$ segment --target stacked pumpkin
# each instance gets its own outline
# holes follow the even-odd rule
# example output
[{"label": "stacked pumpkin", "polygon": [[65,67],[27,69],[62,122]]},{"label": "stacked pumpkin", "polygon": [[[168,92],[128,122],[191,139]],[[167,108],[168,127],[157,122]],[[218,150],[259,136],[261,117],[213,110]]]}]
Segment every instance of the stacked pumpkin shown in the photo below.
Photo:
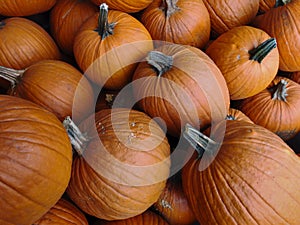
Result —
[{"label": "stacked pumpkin", "polygon": [[296,0],[213,1],[209,0],[57,0],[13,1],[3,0],[0,6],[0,162],[1,167],[0,180],[0,223],[5,225],[58,224],[166,224],[174,225],[217,224],[300,224],[300,159],[295,152],[299,154],[300,110],[300,63],[298,55],[300,42],[297,25],[300,17],[300,2]]}]

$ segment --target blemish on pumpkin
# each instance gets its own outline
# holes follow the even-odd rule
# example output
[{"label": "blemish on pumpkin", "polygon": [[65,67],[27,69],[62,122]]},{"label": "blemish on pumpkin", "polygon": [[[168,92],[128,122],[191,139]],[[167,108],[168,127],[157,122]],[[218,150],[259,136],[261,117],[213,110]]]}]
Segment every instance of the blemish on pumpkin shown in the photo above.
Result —
[{"label": "blemish on pumpkin", "polygon": [[168,208],[167,209],[173,210],[173,209],[169,202],[163,199],[160,201],[160,205],[164,208]]},{"label": "blemish on pumpkin", "polygon": [[135,127],[136,125],[135,121],[134,123],[133,121],[130,125],[131,127]]},{"label": "blemish on pumpkin", "polygon": [[128,137],[128,143],[132,143],[132,140],[137,137],[136,136],[135,134],[131,132]]}]

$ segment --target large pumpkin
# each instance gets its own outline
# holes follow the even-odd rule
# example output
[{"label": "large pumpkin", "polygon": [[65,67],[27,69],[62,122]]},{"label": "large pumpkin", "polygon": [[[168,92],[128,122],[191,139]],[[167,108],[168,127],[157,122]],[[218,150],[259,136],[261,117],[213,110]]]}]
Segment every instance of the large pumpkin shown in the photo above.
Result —
[{"label": "large pumpkin", "polygon": [[120,89],[130,82],[131,78],[138,62],[144,58],[148,51],[152,50],[153,46],[151,36],[142,23],[129,14],[114,10],[108,10],[108,7],[105,3],[100,5],[100,13],[97,13],[86,21],[81,27],[76,36],[74,41],[74,45],[73,49],[75,58],[78,65],[85,74],[95,83],[102,87],[110,89]]},{"label": "large pumpkin", "polygon": [[56,4],[51,11],[49,25],[50,23],[50,30],[53,37],[56,41],[58,45],[65,54],[72,55],[73,53],[73,45],[75,36],[80,27],[86,20],[97,12],[97,7],[88,0],[60,0]]},{"label": "large pumpkin", "polygon": [[209,126],[213,120],[217,121],[224,120],[228,112],[229,106],[229,95],[227,86],[223,76],[214,62],[202,51],[194,47],[188,47],[172,44],[163,46],[149,53],[146,61],[140,63],[135,71],[132,82],[134,95],[140,108],[152,117],[159,117],[163,119],[167,128],[167,132],[173,136],[179,136],[184,125],[187,122],[199,127],[199,119],[201,128]]},{"label": "large pumpkin", "polygon": [[[206,170],[199,170],[199,166],[205,159],[198,159],[196,154],[183,169],[182,177],[183,181],[183,187],[193,210],[200,224],[211,224],[226,225],[241,224],[245,225],[260,224],[283,224],[296,225],[300,224],[300,219],[299,215],[300,207],[300,176],[299,172],[300,168],[300,159],[286,143],[281,140],[278,136],[264,128],[255,124],[241,121],[228,121],[227,119],[225,136],[220,148],[214,160]],[[215,149],[202,146],[205,151],[213,152]],[[199,136],[200,139],[206,143],[208,139],[204,139]],[[218,128],[215,134],[218,137]],[[202,142],[197,139],[197,143]]]},{"label": "large pumpkin", "polygon": [[262,30],[248,26],[242,26],[233,28],[220,36],[207,47],[206,52],[212,59],[220,69],[227,83],[231,100],[243,99],[254,95],[266,88],[276,76],[279,65],[279,55],[275,39],[270,37],[267,33]]},{"label": "large pumpkin", "polygon": [[53,207],[66,190],[71,175],[72,153],[72,148],[67,134],[61,122],[57,119],[55,115],[33,103],[16,97],[5,95],[0,95],[0,151],[0,191],[1,195],[0,202],[0,223],[3,225],[27,225],[31,224],[37,220]]},{"label": "large pumpkin", "polygon": [[68,196],[85,212],[97,218],[108,220],[115,220],[126,219],[141,214],[151,206],[157,200],[164,188],[170,171],[170,162],[169,157],[170,151],[170,147],[164,133],[157,123],[144,113],[134,110],[118,108],[113,108],[99,111],[80,124],[79,129],[85,136],[76,134],[72,121],[66,120],[65,125],[73,140],[73,144],[79,154],[74,158],[72,174],[70,182],[67,191]]},{"label": "large pumpkin", "polygon": [[27,16],[42,13],[51,9],[55,4],[57,0],[13,0],[15,1],[7,0],[1,0],[0,9],[0,15],[11,16]]},{"label": "large pumpkin", "polygon": [[271,83],[268,88],[253,96],[242,101],[240,106],[240,110],[248,116],[253,122],[266,128],[277,134],[285,140],[289,139],[296,135],[300,130],[300,109],[299,111],[300,103],[300,85],[293,81],[287,78],[277,76]]},{"label": "large pumpkin", "polygon": [[280,3],[278,7],[274,7],[269,10],[265,13],[261,15],[257,16],[253,22],[253,26],[257,27],[267,32],[272,37],[276,38],[279,52],[280,56],[280,60],[279,69],[283,71],[290,71],[288,72],[300,71],[300,51],[299,53],[300,46],[299,31],[299,23],[298,18],[300,18],[300,1],[296,0],[279,0]]},{"label": "large pumpkin", "polygon": [[19,17],[12,17],[0,21],[0,66],[3,66],[16,69],[24,69],[33,64],[41,60],[48,59],[60,59],[60,53],[58,48],[56,44],[50,35],[40,26],[36,23],[28,19]]},{"label": "large pumpkin", "polygon": [[[94,95],[92,87],[88,80],[74,67],[71,65],[62,61],[56,60],[43,60],[30,66],[25,70],[14,70],[0,66],[0,77],[11,81],[11,87],[10,94],[29,100],[39,105],[52,112],[62,121],[68,116],[75,116],[78,122],[90,115],[94,111],[93,107],[94,101]],[[81,103],[75,106],[77,107],[72,107],[75,100]]]},{"label": "large pumpkin", "polygon": [[141,13],[141,21],[148,30],[154,40],[159,40],[178,44],[189,45],[201,48],[203,48],[209,40],[210,32],[210,20],[208,12],[202,0],[155,0]]}]

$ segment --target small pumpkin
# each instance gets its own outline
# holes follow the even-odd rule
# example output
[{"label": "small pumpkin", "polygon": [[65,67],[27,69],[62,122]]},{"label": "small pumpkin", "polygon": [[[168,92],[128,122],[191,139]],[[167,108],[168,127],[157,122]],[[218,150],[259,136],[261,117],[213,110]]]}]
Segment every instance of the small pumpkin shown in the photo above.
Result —
[{"label": "small pumpkin", "polygon": [[275,38],[270,37],[267,33],[262,30],[248,26],[242,26],[233,28],[220,36],[212,43],[209,46],[206,50],[206,52],[212,59],[220,69],[227,83],[231,100],[243,99],[254,95],[266,88],[275,77],[278,71],[279,63],[279,55]]},{"label": "small pumpkin", "polygon": [[62,196],[66,189],[71,176],[72,152],[72,147],[66,131],[61,123],[54,114],[29,101],[17,97],[6,95],[0,95],[0,143],[1,147],[0,162],[0,175],[1,179],[0,184],[0,223],[4,225],[13,225],[11,224],[25,225],[32,224],[50,210]]},{"label": "small pumpkin", "polygon": [[290,139],[300,131],[300,113],[299,109],[300,105],[300,85],[291,80],[287,78],[277,76],[266,89],[254,96],[243,100],[239,108],[244,113],[255,123],[264,127],[277,134],[282,138],[286,140]]},{"label": "small pumpkin", "polygon": [[134,110],[122,108],[112,108],[98,111],[87,119],[80,123],[78,128],[68,117],[64,122],[74,147],[78,153],[74,158],[71,179],[67,190],[67,194],[78,207],[88,214],[101,219],[110,220],[108,221],[126,219],[140,214],[147,210],[158,199],[166,184],[166,180],[170,171],[170,147],[167,138],[157,123],[144,113]]},{"label": "small pumpkin", "polygon": [[80,27],[86,20],[97,12],[97,7],[88,0],[60,0],[52,9],[50,13],[49,23],[50,25],[50,29],[52,36],[56,41],[61,50],[68,55],[73,55],[73,45],[75,36]]},{"label": "small pumpkin", "polygon": [[300,54],[298,50],[300,47],[300,39],[298,38],[299,34],[298,30],[300,29],[299,27],[298,18],[300,18],[300,2],[297,0],[278,0],[275,7],[272,8],[265,13],[256,17],[253,22],[252,25],[263,30],[273,37],[277,39],[277,44],[280,56],[280,60],[279,69],[283,71],[291,72],[300,71]]},{"label": "small pumpkin", "polygon": [[16,16],[28,16],[42,13],[47,11],[51,9],[55,4],[57,0],[13,0],[15,1],[7,0],[2,0],[0,6],[0,14],[6,16],[11,16],[9,17]]},{"label": "small pumpkin", "polygon": [[33,225],[51,225],[56,224],[75,225],[73,224],[80,225],[88,225],[88,222],[85,216],[75,205],[68,201],[62,198],[46,213],[40,219],[33,223]]},{"label": "small pumpkin", "polygon": [[[62,121],[68,116],[73,116],[77,118],[78,122],[88,116],[94,111],[93,107],[94,101],[94,95],[92,87],[88,80],[74,67],[71,65],[62,61],[56,60],[43,60],[30,66],[24,70],[15,70],[0,66],[0,77],[11,82],[11,87],[8,93],[12,95],[26,99],[35,103],[52,112]],[[75,106],[77,107],[72,107],[75,100],[81,103]]]},{"label": "small pumpkin", "polygon": [[221,225],[236,224],[287,224],[296,225],[300,223],[300,218],[298,213],[300,209],[300,191],[299,187],[300,183],[300,159],[287,144],[276,135],[270,131],[260,126],[248,122],[227,120],[225,134],[223,142],[216,141],[215,139],[223,139],[219,135],[224,128],[221,126],[216,130],[214,139],[204,138],[197,130],[187,126],[186,135],[199,134],[192,142],[204,151],[208,151],[215,157],[211,164],[205,169],[202,169],[201,163],[205,164],[206,158],[197,158],[197,152],[190,160],[182,170],[183,187],[196,217],[200,224],[217,224]]},{"label": "small pumpkin", "polygon": [[216,37],[226,32],[235,27],[246,25],[250,23],[255,17],[258,11],[259,7],[259,0],[244,1],[242,0],[219,1],[211,0],[203,0],[204,3],[208,10],[210,16],[211,24],[211,29],[213,37]]},{"label": "small pumpkin", "polygon": [[74,40],[74,54],[77,64],[91,81],[104,88],[117,90],[122,88],[131,81],[132,75],[138,62],[144,58],[148,51],[153,50],[153,45],[151,37],[149,33],[141,22],[140,22],[132,16],[126,13],[114,10],[108,10],[108,6],[104,3],[100,7],[100,13],[97,13],[86,21],[81,27]]},{"label": "small pumpkin", "polygon": [[50,35],[40,26],[36,23],[28,19],[19,17],[12,17],[0,21],[0,66],[16,69],[24,69],[33,64],[41,60],[50,59],[59,59],[61,56],[58,48],[56,44]]},{"label": "small pumpkin", "polygon": [[138,107],[153,118],[158,117],[164,120],[167,130],[169,134],[176,137],[180,136],[184,124],[188,122],[198,127],[205,128],[211,124],[212,120],[219,121],[224,119],[228,113],[229,105],[229,95],[227,86],[224,77],[214,62],[203,52],[199,49],[194,47],[169,44],[155,49],[149,53],[146,60],[140,63],[135,71],[132,84],[134,97],[136,98]]},{"label": "small pumpkin", "polygon": [[186,45],[190,45],[196,47],[203,48],[209,40],[210,32],[210,20],[208,12],[202,0],[154,0],[142,13],[140,19],[151,35],[153,40],[157,40]]}]

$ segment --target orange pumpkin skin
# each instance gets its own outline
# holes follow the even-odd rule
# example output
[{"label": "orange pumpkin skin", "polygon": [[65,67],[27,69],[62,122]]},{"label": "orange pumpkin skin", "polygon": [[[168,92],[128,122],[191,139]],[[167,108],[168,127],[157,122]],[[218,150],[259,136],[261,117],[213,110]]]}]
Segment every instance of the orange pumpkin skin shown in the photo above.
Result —
[{"label": "orange pumpkin skin", "polygon": [[[68,116],[72,116],[76,117],[78,122],[90,115],[95,110],[92,108],[94,101],[94,95],[92,87],[88,80],[74,67],[71,65],[62,61],[56,60],[43,60],[34,64],[27,68],[11,91],[11,95],[14,95],[26,99],[35,103],[52,112],[62,121]],[[75,98],[81,104],[73,109],[73,102]]]},{"label": "orange pumpkin skin", "polygon": [[62,198],[50,209],[50,210],[37,221],[32,225],[51,225],[56,224],[75,225],[73,224],[80,225],[88,225],[88,222],[85,216],[78,208],[68,201]]},{"label": "orange pumpkin skin", "polygon": [[61,50],[68,55],[73,55],[73,45],[75,36],[78,31],[80,27],[87,19],[93,15],[98,11],[96,6],[87,0],[60,0],[56,4],[51,11],[50,16],[50,28],[52,36],[56,41]]},{"label": "orange pumpkin skin", "polygon": [[259,0],[247,1],[229,1],[207,0],[203,0],[203,1],[209,12],[210,17],[211,21],[212,33],[214,36],[218,36],[223,33],[235,27],[236,27],[248,24],[254,19],[258,11],[259,7]]},{"label": "orange pumpkin skin", "polygon": [[261,62],[250,59],[250,55],[249,51],[256,48],[265,41],[270,39],[270,36],[262,30],[248,26],[239,26],[241,27],[236,27],[219,36],[213,43],[212,42],[206,50],[206,52],[212,59],[220,69],[227,83],[230,94],[230,98],[233,100],[243,99],[254,95],[266,88],[276,76],[279,65],[279,54],[277,48],[273,48],[264,58]]},{"label": "orange pumpkin skin", "polygon": [[275,6],[276,2],[276,0],[260,0],[259,3],[259,13],[264,13],[266,12]]},{"label": "orange pumpkin skin", "polygon": [[289,75],[289,78],[299,84],[300,84],[300,71],[296,71],[298,72],[293,72],[293,73]]},{"label": "orange pumpkin skin", "polygon": [[[286,141],[296,135],[300,130],[300,111],[299,113],[300,101],[299,97],[300,95],[300,85],[287,78],[277,76],[272,82],[267,89],[262,91],[256,95],[250,98],[243,100],[240,106],[240,110],[244,113],[255,123],[264,127],[277,134]],[[274,98],[274,90],[271,89],[275,88],[281,81],[282,80],[287,81],[286,90],[286,101],[281,99]]]},{"label": "orange pumpkin skin", "polygon": [[[151,35],[153,40],[157,40],[169,42],[178,44],[189,45],[196,47],[202,48],[206,45],[209,40],[210,32],[210,21],[208,12],[205,6],[201,0],[177,0],[179,1],[172,0],[168,1],[162,0],[154,0],[143,12],[141,16],[141,20],[144,25],[147,29]],[[174,11],[171,11],[168,15],[168,8],[171,8],[171,4],[166,6],[166,2],[172,2],[175,4]]]},{"label": "orange pumpkin skin", "polygon": [[152,1],[153,0],[141,0],[137,1],[127,0],[90,0],[97,5],[99,5],[103,3],[105,3],[112,9],[117,10],[123,12],[129,13],[133,13],[138,12],[146,8]]},{"label": "orange pumpkin skin", "polygon": [[42,13],[49,10],[55,5],[56,1],[57,0],[13,0],[15,1],[7,0],[2,0],[0,6],[0,14],[6,16],[28,16],[37,14]]},{"label": "orange pumpkin skin", "polygon": [[240,121],[227,121],[225,136],[221,147],[215,159],[206,170],[202,171],[198,170],[200,160],[192,159],[189,162],[183,169],[182,177],[184,190],[195,213],[196,217],[200,224],[218,224],[222,225],[241,224],[287,224],[296,225],[300,223],[300,218],[298,213],[300,209],[300,205],[299,201],[300,195],[300,177],[299,173],[300,165],[300,158],[296,156],[292,149],[275,134],[260,126],[246,122]]},{"label": "orange pumpkin skin", "polygon": [[0,223],[4,225],[14,225],[12,224],[25,225],[32,224],[47,212],[61,197],[67,187],[70,178],[72,159],[72,148],[67,134],[61,122],[51,113],[35,104],[23,99],[7,95],[0,95],[0,135],[1,151],[0,160],[1,174],[0,191],[1,195],[0,202]]},{"label": "orange pumpkin skin", "polygon": [[56,44],[52,38],[44,29],[34,22],[25,18],[13,17],[0,21],[0,65],[5,67],[17,69],[24,69],[33,64],[41,60],[48,59],[60,59],[60,53],[58,48]]},{"label": "orange pumpkin skin", "polygon": [[81,27],[75,38],[73,51],[77,63],[86,76],[96,84],[107,89],[117,90],[121,89],[130,82],[134,71],[138,62],[144,58],[148,51],[153,50],[153,45],[151,37],[149,33],[143,25],[136,19],[132,16],[126,13],[114,10],[108,10],[108,23],[110,24],[115,23],[112,34],[102,39],[97,30],[99,13],[97,13],[86,21]]},{"label": "orange pumpkin skin", "polygon": [[298,32],[299,26],[294,18],[300,18],[300,2],[296,0],[292,0],[287,3],[283,6],[276,7],[271,9],[265,13],[256,17],[252,24],[252,25],[261,29],[267,32],[272,37],[276,38],[279,52],[280,56],[280,60],[279,69],[283,71],[293,72],[300,71],[300,54],[298,50],[300,47],[300,40],[296,37],[300,36]]},{"label": "orange pumpkin skin", "polygon": [[[171,68],[160,76],[147,62],[141,62],[138,66],[133,77],[133,93],[136,99],[140,99],[137,103],[140,108],[152,117],[158,117],[164,120],[169,134],[177,137],[179,136],[185,123],[190,123],[197,127],[200,119],[200,128],[205,128],[210,125],[214,113],[216,121],[222,120],[226,117],[229,107],[229,95],[227,86],[223,76],[214,62],[202,51],[194,47],[189,47],[171,44],[155,49],[164,54],[173,57],[173,64]],[[214,87],[213,95],[206,86],[201,84],[210,84],[210,87]],[[145,97],[141,99],[141,96]]]},{"label": "orange pumpkin skin", "polygon": [[[101,110],[79,125],[80,130],[85,133],[91,138],[84,151],[83,157],[78,156],[74,159],[71,179],[67,191],[68,195],[77,206],[85,212],[97,218],[108,220],[117,220],[126,219],[140,214],[149,208],[158,198],[165,186],[170,168],[169,156],[170,152],[170,146],[163,132],[156,122],[150,122],[151,118],[139,111],[119,108],[120,109],[113,109]],[[96,131],[91,131],[92,124],[96,124]],[[159,165],[153,168],[154,163]],[[102,145],[99,144],[99,137],[101,141]],[[129,113],[129,119],[125,116]],[[112,160],[112,157],[118,161]]]},{"label": "orange pumpkin skin", "polygon": [[143,213],[134,217],[123,220],[109,221],[103,221],[105,220],[100,221],[100,220],[92,224],[95,225],[170,225],[158,215],[153,212],[152,212],[149,210],[148,210]]}]

